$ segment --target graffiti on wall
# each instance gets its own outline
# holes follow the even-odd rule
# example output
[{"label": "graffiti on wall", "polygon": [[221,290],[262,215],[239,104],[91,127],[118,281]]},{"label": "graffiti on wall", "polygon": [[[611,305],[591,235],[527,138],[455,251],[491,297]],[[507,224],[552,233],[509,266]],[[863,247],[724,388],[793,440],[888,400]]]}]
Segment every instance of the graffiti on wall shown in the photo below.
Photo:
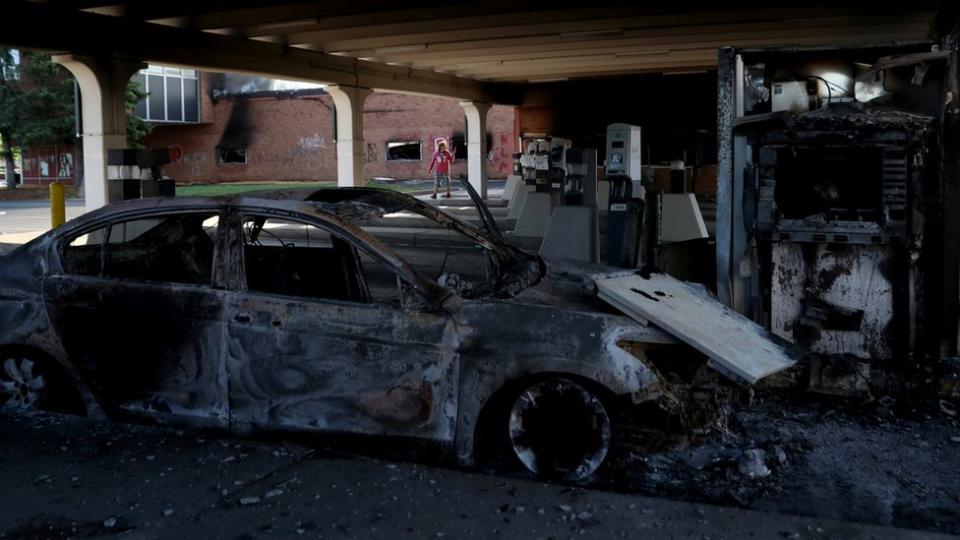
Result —
[{"label": "graffiti on wall", "polygon": [[313,135],[303,136],[299,137],[299,146],[303,149],[321,149],[326,148],[326,140],[318,133],[314,133]]},{"label": "graffiti on wall", "polygon": [[510,135],[503,133],[499,137],[498,143],[493,146],[495,147],[490,149],[490,160],[494,170],[498,174],[507,174],[512,171],[513,163],[513,157],[510,152]]},{"label": "graffiti on wall", "polygon": [[49,182],[54,180],[67,181],[74,181],[75,174],[73,146],[66,146],[53,145],[49,146],[36,146],[28,148],[22,153],[22,179],[24,183],[32,183]]},{"label": "graffiti on wall", "polygon": [[378,156],[377,145],[374,143],[367,143],[366,145],[365,162],[374,162],[378,160]]},{"label": "graffiti on wall", "polygon": [[187,178],[196,179],[209,177],[209,170],[212,160],[210,155],[206,152],[194,152],[190,153],[183,153],[179,163],[188,170],[188,174]]}]

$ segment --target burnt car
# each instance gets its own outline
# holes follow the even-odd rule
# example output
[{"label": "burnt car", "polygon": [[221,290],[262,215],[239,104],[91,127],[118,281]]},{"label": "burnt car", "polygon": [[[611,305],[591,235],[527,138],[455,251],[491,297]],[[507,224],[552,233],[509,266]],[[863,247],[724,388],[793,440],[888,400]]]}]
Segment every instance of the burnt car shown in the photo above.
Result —
[{"label": "burnt car", "polygon": [[[118,203],[82,216],[0,257],[0,404],[18,408],[79,409],[87,414],[236,430],[285,430],[390,436],[438,443],[464,465],[475,464],[480,454],[513,456],[534,473],[561,478],[584,478],[604,462],[621,411],[657,396],[658,375],[642,358],[644,347],[677,341],[653,325],[642,325],[614,311],[585,289],[585,269],[565,264],[551,265],[504,242],[484,207],[477,227],[410,196],[378,189],[324,189],[300,199],[272,196],[150,199]],[[414,228],[397,229],[398,220],[413,221]]]}]

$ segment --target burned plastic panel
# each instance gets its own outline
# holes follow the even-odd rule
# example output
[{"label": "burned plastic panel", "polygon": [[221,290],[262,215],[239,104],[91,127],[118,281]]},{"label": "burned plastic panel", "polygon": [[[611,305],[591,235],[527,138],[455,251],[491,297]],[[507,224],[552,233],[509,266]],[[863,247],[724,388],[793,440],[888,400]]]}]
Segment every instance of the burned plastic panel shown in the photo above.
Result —
[{"label": "burned plastic panel", "polygon": [[[726,96],[721,112],[721,166],[718,198],[729,197],[727,210],[718,222],[719,291],[730,305],[811,352],[878,361],[908,358],[927,348],[933,337],[923,331],[923,319],[929,315],[923,299],[940,286],[925,239],[938,237],[936,218],[939,208],[935,186],[941,176],[938,142],[948,66],[957,60],[923,43],[902,46],[819,49],[725,50],[721,57],[721,96]],[[731,94],[722,93],[726,84],[733,86]]]}]

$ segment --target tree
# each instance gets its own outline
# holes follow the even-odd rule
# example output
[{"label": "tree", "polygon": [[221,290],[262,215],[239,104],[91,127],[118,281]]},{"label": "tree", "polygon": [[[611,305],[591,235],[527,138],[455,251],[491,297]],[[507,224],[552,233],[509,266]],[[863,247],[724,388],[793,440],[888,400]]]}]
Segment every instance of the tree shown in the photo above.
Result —
[{"label": "tree", "polygon": [[75,135],[73,87],[72,81],[59,66],[53,63],[49,55],[0,48],[0,115],[0,137],[3,141],[3,153],[8,187],[13,187],[14,164],[13,155],[15,146],[21,148],[37,144],[60,144],[72,142]]},{"label": "tree", "polygon": [[125,101],[127,113],[127,127],[126,125],[128,144],[133,148],[142,148],[142,139],[152,131],[154,125],[132,113],[139,102],[147,97],[147,93],[142,91],[138,83],[132,79],[126,88],[125,95]]},{"label": "tree", "polygon": [[76,128],[74,114],[74,85],[73,80],[64,68],[53,62],[48,54],[25,52],[22,54],[21,71],[21,84],[24,108],[20,124],[14,133],[14,140],[21,147],[43,144],[63,144],[72,143],[76,135]]},{"label": "tree", "polygon": [[14,169],[13,149],[15,144],[14,133],[21,121],[20,116],[24,108],[23,93],[20,87],[19,58],[15,51],[8,49],[0,48],[0,142],[2,146],[0,150],[5,168],[5,177],[8,187],[13,187]]},{"label": "tree", "polygon": [[[3,143],[2,154],[8,171],[13,171],[13,151],[16,146],[21,148],[39,144],[67,144],[76,142],[76,132],[74,89],[73,79],[65,69],[53,62],[49,55],[35,52],[24,52],[21,59],[15,49],[0,48],[0,139]],[[127,135],[129,144],[134,147],[142,147],[140,140],[151,132],[153,125],[132,114],[136,104],[147,96],[132,80],[125,91],[125,101],[127,113]],[[8,187],[13,187],[12,182],[8,182]]]}]

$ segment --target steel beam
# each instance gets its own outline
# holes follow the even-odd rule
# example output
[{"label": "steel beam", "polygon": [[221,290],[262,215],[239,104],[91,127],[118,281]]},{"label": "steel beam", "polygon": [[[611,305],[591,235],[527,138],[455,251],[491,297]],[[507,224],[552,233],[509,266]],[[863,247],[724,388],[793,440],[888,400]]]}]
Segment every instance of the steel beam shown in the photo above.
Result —
[{"label": "steel beam", "polygon": [[423,70],[365,61],[233,37],[133,21],[129,19],[68,10],[49,5],[19,0],[12,0],[4,4],[4,16],[19,21],[43,21],[43,32],[30,24],[8,25],[0,38],[3,45],[98,57],[111,56],[117,58],[185,66],[202,69],[238,72],[264,76],[442,96],[460,99],[509,103],[513,92],[474,80]]}]

